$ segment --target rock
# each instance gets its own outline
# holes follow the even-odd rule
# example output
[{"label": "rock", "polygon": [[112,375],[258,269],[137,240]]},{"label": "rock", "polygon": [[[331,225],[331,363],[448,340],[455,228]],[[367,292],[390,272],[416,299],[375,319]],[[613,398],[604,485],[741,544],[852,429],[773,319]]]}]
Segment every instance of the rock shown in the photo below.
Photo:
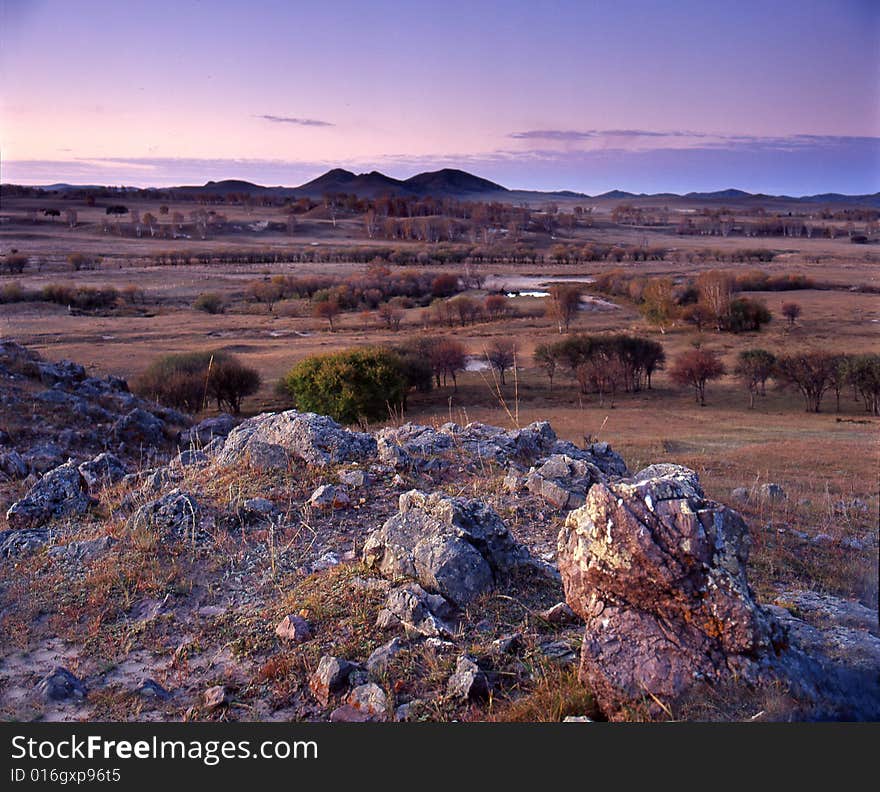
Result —
[{"label": "rock", "polygon": [[748,503],[750,499],[750,494],[748,488],[743,487],[739,487],[731,490],[731,498],[741,503]]},{"label": "rock", "polygon": [[588,491],[594,483],[607,480],[605,475],[592,463],[562,455],[552,455],[541,465],[529,471],[526,481],[527,488],[533,494],[540,497],[559,509],[573,509],[583,505]]},{"label": "rock", "polygon": [[522,471],[516,468],[510,468],[505,476],[503,482],[503,486],[506,491],[512,494],[518,494],[526,489],[526,479]]},{"label": "rock", "polygon": [[423,704],[422,700],[416,699],[400,705],[395,709],[394,720],[397,722],[409,722],[415,720],[419,711]]},{"label": "rock", "polygon": [[40,379],[43,384],[49,386],[60,384],[68,386],[72,386],[78,382],[85,379],[86,375],[84,367],[68,360],[62,360],[56,363],[41,362],[37,364]]},{"label": "rock", "polygon": [[172,463],[181,468],[194,467],[206,464],[208,461],[208,457],[204,452],[197,450],[182,450]]},{"label": "rock", "polygon": [[41,473],[45,473],[59,466],[65,462],[65,455],[61,447],[52,442],[45,442],[33,446],[23,455],[28,467],[32,472]]},{"label": "rock", "polygon": [[877,611],[863,605],[857,601],[844,599],[812,591],[781,590],[776,599],[776,604],[787,608],[804,620],[816,626],[825,628],[840,627],[856,628],[868,631],[878,632],[878,622]]},{"label": "rock", "polygon": [[403,627],[409,634],[431,637],[451,637],[452,631],[445,621],[451,614],[449,603],[440,595],[430,595],[417,584],[411,583],[391,590],[388,595],[386,602],[377,619],[377,626],[383,629]]},{"label": "rock", "polygon": [[0,558],[13,558],[39,549],[46,545],[52,538],[51,532],[45,528],[20,528],[10,530],[0,531]]},{"label": "rock", "polygon": [[[156,469],[147,471],[142,475],[141,490],[145,493],[158,493],[165,489],[170,485],[174,485],[182,481],[182,475],[179,470],[168,467],[161,467]],[[123,480],[125,483],[129,476],[126,476]]]},{"label": "rock", "polygon": [[227,688],[221,684],[207,689],[203,692],[203,704],[209,710],[213,710],[222,707],[227,706],[229,702],[229,698]]},{"label": "rock", "polygon": [[274,504],[269,500],[265,498],[258,497],[245,500],[239,509],[239,516],[246,521],[270,520],[278,511]]},{"label": "rock", "polygon": [[80,541],[72,541],[65,545],[58,545],[49,549],[49,557],[71,561],[91,561],[100,556],[117,542],[112,536],[106,535],[95,539]]},{"label": "rock", "polygon": [[484,698],[488,695],[489,689],[488,680],[485,674],[479,667],[476,661],[471,656],[462,655],[457,658],[455,673],[448,679],[447,688],[447,696],[454,699],[466,701],[471,699]]},{"label": "rock", "polygon": [[491,653],[498,655],[511,654],[521,647],[522,643],[522,634],[517,632],[512,634],[503,636],[493,641],[491,645]]},{"label": "rock", "polygon": [[354,709],[367,715],[370,721],[383,721],[387,720],[388,701],[385,692],[376,684],[371,682],[354,687],[347,698],[347,704]]},{"label": "rock", "polygon": [[369,477],[365,471],[357,469],[343,471],[339,473],[339,479],[342,484],[353,489],[360,489],[368,485],[370,481]]},{"label": "rock", "polygon": [[411,469],[414,465],[412,457],[397,444],[383,437],[380,432],[377,442],[377,453],[379,461],[395,470],[404,470]]},{"label": "rock", "polygon": [[122,480],[128,472],[126,466],[112,453],[104,452],[90,460],[79,465],[78,470],[90,490],[100,486],[110,485]]},{"label": "rock", "polygon": [[16,480],[25,478],[28,474],[28,467],[26,462],[18,452],[14,450],[0,455],[0,473],[4,474],[11,479]]},{"label": "rock", "polygon": [[225,413],[214,417],[207,418],[180,434],[178,444],[181,448],[191,450],[202,450],[217,438],[226,438],[235,427],[237,421],[231,416]]},{"label": "rock", "polygon": [[200,507],[193,496],[178,489],[174,489],[164,496],[140,507],[130,518],[128,524],[130,530],[148,530],[155,531],[164,539],[192,539],[198,528],[200,512]]},{"label": "rock", "polygon": [[560,602],[539,614],[540,617],[551,624],[565,624],[576,620],[576,615],[566,602]]},{"label": "rock", "polygon": [[562,719],[564,723],[594,723],[593,719],[586,716],[566,716]]},{"label": "rock", "polygon": [[308,566],[308,568],[312,573],[332,568],[338,566],[341,562],[341,560],[337,554],[332,551],[327,551]]},{"label": "rock", "polygon": [[165,441],[164,428],[164,423],[152,414],[141,408],[135,408],[119,419],[112,425],[111,432],[112,436],[118,440],[129,444],[153,447],[160,445]]},{"label": "rock", "polygon": [[309,640],[312,636],[312,632],[309,623],[301,617],[295,614],[289,614],[283,618],[275,628],[275,632],[278,637],[296,643],[300,643]]},{"label": "rock", "polygon": [[759,493],[762,498],[768,500],[783,500],[787,498],[787,496],[784,489],[778,484],[770,482],[762,484],[759,489]]},{"label": "rock", "polygon": [[27,527],[50,519],[64,516],[84,514],[92,503],[84,487],[84,482],[74,462],[69,461],[45,474],[27,493],[24,498],[14,503],[7,512],[7,521],[11,528]]},{"label": "rock", "polygon": [[[696,475],[685,470],[667,470],[655,478],[642,471],[638,481],[594,485],[584,507],[570,513],[558,539],[558,559],[568,604],[587,623],[581,653],[580,675],[609,719],[622,717],[627,706],[652,696],[669,704],[683,697],[699,679],[710,683],[734,677],[755,682],[771,669],[774,655],[785,647],[785,636],[777,621],[757,605],[746,580],[748,541],[746,524],[736,512],[703,498]],[[660,712],[654,701],[647,700],[648,708]]]},{"label": "rock", "polygon": [[564,455],[577,460],[588,462],[598,468],[607,477],[623,477],[628,475],[628,469],[622,457],[617,453],[613,451],[609,444],[602,442],[593,443],[582,449],[567,441],[559,441],[553,446],[551,453],[557,455]]},{"label": "rock", "polygon": [[504,523],[493,509],[480,501],[451,498],[440,493],[426,494],[414,489],[400,496],[398,514],[389,519],[380,529],[370,534],[363,549],[363,562],[393,580],[416,579],[426,588],[439,593],[459,606],[466,605],[476,597],[493,589],[500,576],[510,572],[527,557],[527,552],[517,544]]},{"label": "rock", "polygon": [[314,696],[323,706],[327,706],[331,695],[340,691],[346,686],[349,676],[355,668],[355,665],[341,658],[328,655],[323,655],[320,660],[317,668],[309,680],[309,687]]},{"label": "rock", "polygon": [[142,681],[138,687],[136,692],[141,696],[148,699],[152,699],[160,701],[166,701],[172,697],[170,692],[168,691],[152,678],[147,678]]},{"label": "rock", "polygon": [[222,449],[218,455],[218,462],[225,465],[232,464],[252,452],[253,443],[262,443],[278,447],[288,455],[312,465],[323,466],[375,458],[377,451],[376,441],[371,435],[347,430],[328,417],[292,410],[281,413],[268,413],[246,420],[230,432]]},{"label": "rock", "polygon": [[364,723],[374,720],[368,712],[358,709],[347,703],[332,710],[329,718],[330,722],[355,723]]},{"label": "rock", "polygon": [[320,509],[333,509],[344,508],[350,504],[350,499],[344,487],[324,484],[318,487],[312,494],[307,502],[310,506]]},{"label": "rock", "polygon": [[367,671],[375,676],[379,677],[383,676],[391,659],[401,651],[403,645],[398,637],[394,637],[391,641],[375,649],[368,658],[365,664]]},{"label": "rock", "polygon": [[45,676],[36,684],[36,692],[47,702],[56,701],[64,701],[72,699],[82,699],[86,697],[87,690],[84,684],[66,668],[59,666]]},{"label": "rock", "polygon": [[577,652],[567,641],[561,640],[557,641],[546,642],[539,645],[539,649],[547,658],[560,665],[567,665],[577,662],[578,657]]}]

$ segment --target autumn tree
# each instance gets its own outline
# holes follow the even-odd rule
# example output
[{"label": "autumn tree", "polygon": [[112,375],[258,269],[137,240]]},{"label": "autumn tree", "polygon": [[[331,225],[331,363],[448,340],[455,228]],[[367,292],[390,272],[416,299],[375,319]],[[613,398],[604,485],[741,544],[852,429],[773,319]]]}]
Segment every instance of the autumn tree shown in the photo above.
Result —
[{"label": "autumn tree", "polygon": [[581,295],[581,289],[578,285],[564,284],[553,284],[549,290],[547,313],[556,323],[560,334],[567,332],[580,307]]},{"label": "autumn tree", "polygon": [[705,406],[705,390],[708,382],[719,378],[725,374],[726,370],[722,361],[716,352],[703,348],[697,348],[684,353],[677,358],[670,372],[671,380],[680,385],[693,387],[696,400],[701,406]]},{"label": "autumn tree", "polygon": [[505,385],[505,372],[515,366],[516,356],[516,344],[512,341],[507,339],[503,339],[495,342],[489,349],[487,353],[487,357],[490,365],[498,374],[501,385]]},{"label": "autumn tree", "polygon": [[510,302],[508,296],[501,294],[489,294],[484,301],[484,309],[487,316],[493,320],[497,320],[505,316],[510,311]]},{"label": "autumn tree", "polygon": [[331,332],[335,332],[334,319],[340,314],[341,310],[339,303],[336,299],[330,298],[315,303],[313,311],[315,317],[325,319],[328,321]]},{"label": "autumn tree", "polygon": [[649,279],[642,294],[641,311],[647,321],[658,326],[661,332],[665,332],[664,328],[673,322],[678,315],[679,310],[674,295],[672,279],[667,277]]},{"label": "autumn tree", "polygon": [[696,285],[700,295],[700,302],[705,306],[712,317],[718,331],[722,330],[729,314],[735,285],[735,281],[729,273],[719,270],[710,270],[699,274]]},{"label": "autumn tree", "polygon": [[802,310],[801,305],[795,302],[784,302],[781,309],[782,314],[789,320],[789,326],[794,326],[795,322],[801,314]]},{"label": "autumn tree", "polygon": [[467,359],[466,351],[463,345],[455,339],[445,338],[436,341],[429,350],[429,357],[438,388],[442,382],[445,387],[448,378],[452,380],[454,387],[457,391],[457,374],[466,369]]},{"label": "autumn tree", "polygon": [[549,344],[541,344],[535,348],[534,357],[535,364],[543,370],[548,377],[550,385],[551,392],[553,388],[553,379],[559,363],[558,353],[554,346]]},{"label": "autumn tree", "polygon": [[819,413],[823,396],[832,385],[834,371],[839,362],[835,355],[821,352],[804,352],[797,354],[787,355],[780,358],[777,364],[777,372],[782,381],[795,387],[803,397],[807,411]]},{"label": "autumn tree", "polygon": [[749,393],[749,408],[754,409],[755,395],[765,395],[766,389],[766,382],[773,374],[776,363],[776,356],[764,349],[751,349],[740,352],[735,370],[736,374],[745,385]]}]

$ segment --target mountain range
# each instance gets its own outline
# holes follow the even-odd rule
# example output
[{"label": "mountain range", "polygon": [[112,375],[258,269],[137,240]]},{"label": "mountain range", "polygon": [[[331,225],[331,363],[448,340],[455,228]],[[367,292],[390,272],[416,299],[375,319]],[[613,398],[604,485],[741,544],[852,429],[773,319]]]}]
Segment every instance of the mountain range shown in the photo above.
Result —
[{"label": "mountain range", "polygon": [[[833,193],[799,196],[757,194],[735,189],[726,189],[712,192],[666,193],[647,194],[615,190],[592,196],[582,193],[565,190],[547,192],[512,189],[458,169],[445,169],[420,173],[403,180],[394,178],[377,171],[359,174],[340,168],[334,168],[317,178],[296,187],[265,186],[242,180],[209,181],[205,184],[163,188],[159,191],[190,197],[202,194],[227,194],[232,193],[285,198],[319,198],[332,193],[354,194],[364,198],[374,198],[389,195],[412,197],[452,197],[462,199],[497,200],[511,202],[573,198],[620,201],[641,199],[698,201],[703,202],[793,202],[855,205],[880,207],[880,192],[868,195],[848,195]],[[53,184],[39,188],[51,192],[64,192],[74,190],[103,189],[94,185]],[[139,188],[124,188],[133,191]]]}]

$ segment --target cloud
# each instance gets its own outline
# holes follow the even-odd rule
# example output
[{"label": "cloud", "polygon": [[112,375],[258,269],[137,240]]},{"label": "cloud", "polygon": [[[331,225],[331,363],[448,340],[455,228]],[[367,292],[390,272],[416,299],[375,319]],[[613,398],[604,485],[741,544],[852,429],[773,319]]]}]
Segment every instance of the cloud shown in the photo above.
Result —
[{"label": "cloud", "polygon": [[576,141],[594,139],[599,133],[595,130],[582,131],[568,130],[533,130],[521,132],[510,133],[508,137],[513,139],[522,140],[541,140],[564,141]]},{"label": "cloud", "polygon": [[309,127],[332,127],[336,124],[322,120],[265,114],[261,114],[254,117],[256,117],[273,123],[286,124]]}]

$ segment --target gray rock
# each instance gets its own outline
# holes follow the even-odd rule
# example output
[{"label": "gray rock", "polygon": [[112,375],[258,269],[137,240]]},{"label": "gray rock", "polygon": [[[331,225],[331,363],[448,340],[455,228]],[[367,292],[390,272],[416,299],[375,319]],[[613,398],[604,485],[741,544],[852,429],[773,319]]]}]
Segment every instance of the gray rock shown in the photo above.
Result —
[{"label": "gray rock", "polygon": [[0,454],[0,472],[11,479],[16,480],[25,478],[28,474],[28,467],[25,461],[16,450]]},{"label": "gray rock", "polygon": [[488,695],[489,689],[488,680],[485,673],[480,669],[475,659],[467,655],[462,655],[457,658],[455,673],[448,679],[447,688],[447,695],[451,698],[465,701],[480,698],[484,698]]},{"label": "gray rock", "polygon": [[239,512],[241,517],[246,520],[269,520],[279,511],[269,499],[259,497],[245,500],[241,505]]},{"label": "gray rock", "polygon": [[453,632],[446,621],[452,614],[449,604],[441,595],[430,595],[416,583],[410,583],[391,590],[387,597],[386,602],[377,619],[377,626],[382,629],[402,628],[409,634],[430,637],[451,637]]},{"label": "gray rock", "polygon": [[427,589],[440,593],[460,607],[494,588],[500,576],[510,572],[527,558],[527,552],[515,542],[505,524],[493,509],[480,501],[451,498],[436,492],[430,495],[414,490],[400,495],[399,512],[368,537],[363,550],[363,562],[393,580],[416,579]]},{"label": "gray rock", "polygon": [[566,602],[559,602],[550,608],[540,613],[540,617],[551,624],[563,624],[571,622],[577,619],[576,615]]},{"label": "gray rock", "polygon": [[395,710],[394,720],[397,722],[410,722],[416,720],[419,710],[423,707],[423,702],[418,699],[399,705]]},{"label": "gray rock", "polygon": [[180,452],[174,461],[175,465],[181,468],[194,467],[205,465],[208,461],[208,456],[200,450],[185,450]]},{"label": "gray rock", "polygon": [[339,474],[340,483],[353,489],[360,489],[368,485],[370,482],[369,476],[365,471],[356,469],[341,471]]},{"label": "gray rock", "polygon": [[593,463],[563,455],[554,454],[539,466],[531,469],[526,477],[526,486],[532,494],[541,497],[555,507],[570,510],[582,506],[590,487],[597,482],[606,480],[605,476]]},{"label": "gray rock", "polygon": [[165,441],[164,428],[164,422],[151,413],[141,408],[135,408],[120,418],[112,425],[111,432],[112,436],[119,441],[134,445],[144,445],[152,447],[160,445]]},{"label": "gray rock", "polygon": [[47,520],[64,516],[85,514],[91,502],[84,486],[84,482],[74,462],[69,461],[49,472],[33,486],[23,498],[12,505],[7,512],[7,523],[14,528],[33,526]]},{"label": "gray rock", "polygon": [[539,649],[547,658],[560,665],[569,665],[577,662],[578,658],[577,650],[570,645],[567,641],[561,640],[557,641],[546,642],[539,645]]},{"label": "gray rock", "polygon": [[748,503],[750,499],[750,496],[748,488],[743,487],[739,487],[731,490],[731,498],[741,503]]},{"label": "gray rock", "polygon": [[769,500],[783,500],[787,498],[785,491],[779,484],[769,482],[761,485],[759,489],[759,493],[762,498]]},{"label": "gray rock", "polygon": [[59,666],[45,676],[36,684],[36,692],[47,702],[56,701],[66,701],[72,699],[82,699],[86,697],[87,690],[84,684],[66,668]]},{"label": "gray rock", "polygon": [[398,637],[394,637],[391,641],[375,649],[368,658],[365,664],[367,671],[375,676],[379,677],[383,676],[391,659],[399,653],[404,646]]},{"label": "gray rock", "polygon": [[138,687],[136,692],[141,696],[145,698],[160,701],[166,701],[172,697],[171,693],[152,678],[147,678],[142,681]]},{"label": "gray rock", "polygon": [[49,556],[55,559],[73,561],[91,561],[102,555],[118,541],[108,535],[89,540],[73,541],[65,545],[56,545],[49,550]]},{"label": "gray rock", "polygon": [[189,450],[202,450],[217,438],[225,439],[235,427],[237,421],[231,416],[225,413],[204,420],[180,434],[178,443],[181,448]]},{"label": "gray rock", "polygon": [[31,447],[23,456],[25,461],[32,472],[41,473],[45,473],[57,467],[65,462],[65,455],[61,447],[52,442],[44,442]]},{"label": "gray rock", "polygon": [[90,460],[79,465],[78,470],[90,490],[105,485],[115,484],[123,479],[128,473],[126,466],[112,453],[104,452]]},{"label": "gray rock", "polygon": [[56,363],[42,362],[37,364],[40,379],[43,384],[50,386],[57,384],[72,386],[85,379],[86,375],[84,367],[68,360],[62,360]]},{"label": "gray rock", "polygon": [[349,677],[356,666],[344,659],[328,655],[323,655],[320,660],[318,666],[309,679],[309,688],[318,701],[326,707],[331,695],[337,693],[347,685]]},{"label": "gray rock", "polygon": [[0,558],[14,558],[38,550],[51,541],[53,535],[48,528],[20,528],[0,531]]},{"label": "gray rock", "polygon": [[493,654],[499,655],[510,654],[516,651],[522,644],[522,634],[517,632],[512,634],[506,635],[493,641],[491,645],[491,650]]},{"label": "gray rock", "polygon": [[366,715],[370,721],[383,721],[387,720],[388,701],[385,693],[380,686],[372,682],[355,686],[351,691],[346,702],[349,706]]},{"label": "gray rock", "polygon": [[321,466],[375,458],[377,451],[376,440],[368,434],[349,431],[328,417],[291,410],[281,413],[266,413],[245,421],[230,432],[218,457],[219,464],[232,464],[241,459],[251,451],[254,443],[263,443],[276,446],[291,456],[310,464]]},{"label": "gray rock", "polygon": [[176,488],[164,496],[140,507],[131,517],[128,524],[131,530],[148,530],[157,532],[162,539],[191,539],[199,527],[200,507],[193,496]]}]

